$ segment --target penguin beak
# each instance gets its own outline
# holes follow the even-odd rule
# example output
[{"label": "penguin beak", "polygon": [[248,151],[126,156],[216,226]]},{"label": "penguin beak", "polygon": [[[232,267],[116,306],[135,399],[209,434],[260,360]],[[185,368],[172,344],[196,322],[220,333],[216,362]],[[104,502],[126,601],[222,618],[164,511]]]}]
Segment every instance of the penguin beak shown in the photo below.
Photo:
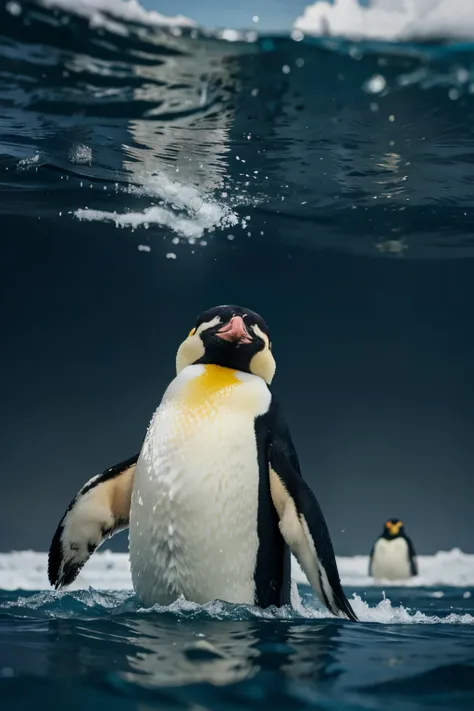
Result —
[{"label": "penguin beak", "polygon": [[248,332],[242,317],[238,316],[233,316],[229,322],[216,332],[216,335],[221,339],[229,342],[233,342],[241,344],[246,343],[251,343],[252,339]]},{"label": "penguin beak", "polygon": [[403,524],[400,521],[394,524],[390,523],[386,524],[389,529],[390,535],[394,536],[398,534]]}]

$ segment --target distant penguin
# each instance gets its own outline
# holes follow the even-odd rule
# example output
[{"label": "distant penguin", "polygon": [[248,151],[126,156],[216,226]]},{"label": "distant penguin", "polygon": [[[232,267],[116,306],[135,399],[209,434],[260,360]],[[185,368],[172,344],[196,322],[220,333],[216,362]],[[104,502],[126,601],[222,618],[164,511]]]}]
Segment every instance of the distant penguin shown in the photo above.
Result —
[{"label": "distant penguin", "polygon": [[410,538],[405,534],[403,522],[395,517],[386,521],[382,534],[375,542],[370,555],[369,574],[377,579],[400,580],[409,578],[418,574],[416,555]]},{"label": "distant penguin", "polygon": [[[297,457],[286,422],[270,386],[275,370],[268,327],[259,314],[237,306],[218,306],[202,314],[177,352],[177,377],[170,383],[150,424],[140,453],[89,480],[70,504],[57,529],[49,551],[49,580],[57,589],[71,583],[97,547],[117,531],[129,527],[132,582],[138,597],[147,605],[171,603],[181,597],[202,604],[215,599],[264,607],[291,604],[291,549],[320,600],[335,616],[357,619],[343,591],[327,526],[314,494],[302,478]],[[295,352],[302,346],[297,339],[294,344]]]}]

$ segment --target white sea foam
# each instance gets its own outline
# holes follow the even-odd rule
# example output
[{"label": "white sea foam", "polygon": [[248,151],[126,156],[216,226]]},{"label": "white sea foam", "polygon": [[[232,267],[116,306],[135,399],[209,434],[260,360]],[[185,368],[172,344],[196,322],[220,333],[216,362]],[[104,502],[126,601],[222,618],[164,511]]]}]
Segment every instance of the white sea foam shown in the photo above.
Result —
[{"label": "white sea foam", "polygon": [[[288,606],[281,608],[271,608],[263,609],[247,605],[233,606],[230,611],[229,604],[221,601],[212,601],[202,606],[181,598],[167,607],[156,605],[149,609],[156,613],[172,613],[185,616],[191,613],[198,614],[206,613],[211,617],[216,617],[220,619],[237,615],[245,619],[251,618],[266,619],[292,619],[299,617],[310,619],[330,619],[334,616],[325,609],[316,609],[303,605],[293,605],[293,610]],[[385,598],[372,608],[355,593],[350,602],[360,621],[384,624],[474,624],[474,616],[468,613],[461,614],[451,613],[444,617],[433,615],[427,615],[419,611],[409,609],[402,605],[394,606],[389,599]]]},{"label": "white sea foam", "polygon": [[75,215],[79,220],[113,222],[118,227],[136,228],[153,224],[169,228],[179,236],[189,239],[197,239],[219,227],[229,227],[237,224],[238,218],[230,207],[217,202],[210,197],[201,193],[199,188],[170,179],[163,174],[143,176],[140,186],[130,186],[129,193],[151,197],[159,200],[160,204],[149,207],[142,211],[133,211],[121,213],[87,208],[76,210]]},{"label": "white sea foam", "polygon": [[443,617],[434,615],[427,615],[419,611],[406,608],[402,605],[396,606],[391,603],[390,599],[385,598],[375,606],[371,607],[356,594],[354,594],[351,604],[356,614],[361,622],[373,622],[387,624],[474,624],[474,617],[468,613],[461,614],[451,613]]},{"label": "white sea foam", "polygon": [[[457,549],[446,552],[439,552],[432,556],[418,556],[420,575],[408,581],[375,581],[367,575],[368,556],[338,557],[338,565],[343,585],[363,588],[374,586],[386,589],[392,586],[414,587],[425,586],[453,586],[466,588],[474,586],[474,554],[467,554]],[[50,588],[47,578],[47,554],[29,551],[0,553],[0,588],[5,589],[41,590]],[[71,589],[87,588],[91,586],[97,589],[131,589],[129,558],[127,553],[113,553],[107,550],[93,554]],[[297,563],[293,560],[292,574],[297,582],[307,584],[307,580]]]},{"label": "white sea foam", "polygon": [[474,0],[370,0],[368,6],[361,6],[357,0],[336,0],[332,3],[325,0],[319,0],[305,8],[303,15],[297,18],[294,24],[294,28],[312,36],[339,36],[355,39],[376,39],[396,41],[439,39],[474,40]]},{"label": "white sea foam", "polygon": [[70,162],[75,164],[82,165],[92,165],[92,150],[89,146],[82,144],[74,144],[70,149],[69,154],[69,158]]},{"label": "white sea foam", "polygon": [[169,17],[153,10],[147,10],[136,0],[39,0],[40,4],[49,8],[59,8],[88,19],[91,25],[95,27],[100,26],[108,27],[112,31],[118,31],[119,34],[124,34],[122,30],[113,27],[107,16],[111,16],[118,20],[141,23],[145,25],[156,26],[193,27],[196,23],[191,19],[181,15]]},{"label": "white sea foam", "polygon": [[39,167],[41,164],[41,157],[39,153],[36,153],[35,155],[19,160],[17,166],[17,170],[21,171]]}]

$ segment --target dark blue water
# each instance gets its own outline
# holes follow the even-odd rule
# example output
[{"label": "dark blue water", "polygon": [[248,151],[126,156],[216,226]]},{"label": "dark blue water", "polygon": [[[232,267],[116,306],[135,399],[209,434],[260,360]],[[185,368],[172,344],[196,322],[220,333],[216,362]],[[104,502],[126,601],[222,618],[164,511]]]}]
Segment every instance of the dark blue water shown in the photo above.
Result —
[{"label": "dark blue water", "polygon": [[308,588],[300,588],[305,602],[298,613],[289,609],[268,611],[216,602],[203,607],[180,601],[170,608],[142,609],[130,592],[81,591],[59,595],[51,593],[2,593],[0,601],[0,677],[2,709],[44,708],[195,709],[324,709],[341,711],[376,710],[472,709],[474,701],[474,604],[457,589],[444,589],[444,596],[435,598],[430,590],[391,589],[391,602],[381,600],[381,590],[368,590],[356,604],[360,615],[371,621],[352,624],[322,617]]},{"label": "dark blue water", "polygon": [[[328,477],[318,483],[338,552],[367,552],[381,520],[395,511],[378,509],[375,501],[410,506],[412,529],[429,553],[448,542],[472,542],[469,449],[472,443],[472,302],[472,257],[474,253],[474,44],[393,45],[253,36],[232,43],[200,30],[163,30],[136,22],[91,23],[89,18],[29,3],[0,3],[0,232],[2,239],[2,290],[11,307],[5,313],[3,365],[11,408],[5,420],[4,470],[17,473],[3,479],[2,546],[45,549],[64,506],[89,475],[134,452],[171,371],[176,346],[189,328],[189,311],[226,300],[255,304],[274,323],[283,359],[313,375],[314,359],[320,353],[318,395],[324,403],[316,424],[300,421],[296,442],[317,442]],[[0,592],[0,708],[9,711],[36,709],[190,709],[324,709],[330,711],[453,711],[474,709],[474,599],[455,589],[394,589],[384,602],[379,589],[358,590],[360,625],[320,616],[307,589],[302,611],[261,611],[215,603],[202,609],[182,602],[170,609],[142,610],[130,593],[78,592],[65,594]],[[325,445],[345,424],[332,393],[336,387],[375,414],[362,432],[350,426],[341,442]],[[314,343],[296,358],[283,335],[318,319]],[[425,477],[430,499],[418,501],[411,487],[417,475]],[[379,335],[378,345],[359,347],[356,337]],[[434,411],[438,429],[420,430]],[[380,442],[369,458],[359,443]],[[292,403],[292,385],[283,386],[286,402]],[[439,413],[456,413],[447,424]],[[163,323],[170,339],[159,338]],[[277,317],[287,308],[284,324]]]},{"label": "dark blue water", "polygon": [[[472,202],[474,47],[468,44],[434,45],[367,43],[353,44],[337,39],[295,41],[287,37],[248,37],[253,41],[227,42],[199,30],[165,30],[128,22],[95,27],[92,19],[33,4],[0,3],[1,51],[0,185],[7,199],[0,205],[4,223],[13,229],[20,210],[36,220],[49,218],[57,229],[79,234],[81,221],[105,235],[110,225],[126,228],[135,244],[186,259],[190,238],[196,254],[209,244],[218,251],[240,248],[284,245],[291,258],[303,247],[398,258],[446,258],[472,256],[474,216]],[[149,242],[157,232],[162,239]]]}]

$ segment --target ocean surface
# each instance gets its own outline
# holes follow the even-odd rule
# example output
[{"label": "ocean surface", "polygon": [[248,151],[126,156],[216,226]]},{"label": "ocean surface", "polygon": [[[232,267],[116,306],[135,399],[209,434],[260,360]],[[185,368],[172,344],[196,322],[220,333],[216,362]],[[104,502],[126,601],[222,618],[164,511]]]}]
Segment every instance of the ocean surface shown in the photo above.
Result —
[{"label": "ocean surface", "polygon": [[[435,287],[450,293],[430,323],[433,333],[450,324],[448,306],[463,314],[460,333],[472,333],[472,306],[463,302],[463,286],[474,251],[474,19],[465,2],[420,0],[418,16],[411,14],[416,3],[397,2],[397,15],[387,13],[387,2],[365,9],[348,0],[311,7],[282,35],[228,29],[208,31],[183,17],[170,20],[144,9],[134,0],[44,0],[40,2],[0,1],[0,231],[2,242],[2,295],[12,306],[3,313],[5,389],[14,404],[5,419],[5,456],[16,462],[30,453],[30,470],[42,476],[53,469],[59,476],[35,494],[34,481],[25,484],[22,465],[4,466],[16,488],[2,498],[2,524],[15,509],[7,550],[29,530],[33,548],[39,519],[53,531],[62,505],[94,471],[60,489],[66,451],[91,451],[107,438],[100,429],[67,434],[59,392],[62,382],[82,423],[100,416],[103,374],[119,362],[112,388],[118,392],[130,363],[127,349],[140,341],[140,353],[151,356],[154,322],[141,320],[142,305],[126,310],[133,293],[161,304],[160,318],[170,317],[179,294],[191,301],[211,283],[222,287],[239,276],[249,298],[273,269],[278,293],[267,301],[280,306],[292,296],[285,275],[294,268],[301,287],[298,308],[311,310],[314,285],[308,254],[336,255],[338,268],[329,279],[335,301],[340,283],[351,284],[353,257],[393,264],[365,302],[388,341],[398,306],[404,308],[414,340],[419,330],[402,290],[392,292],[385,332],[380,293],[388,293],[398,264],[412,263],[411,285],[421,262],[442,265],[429,290],[422,291],[427,268],[420,266],[419,297],[429,306]],[[343,582],[361,622],[354,624],[334,619],[321,610],[296,566],[299,597],[294,609],[261,610],[214,601],[203,608],[181,599],[169,608],[143,609],[131,591],[126,555],[95,555],[71,591],[51,593],[45,577],[45,553],[0,554],[0,706],[3,711],[47,709],[129,710],[323,709],[329,711],[472,711],[474,703],[474,557],[454,550],[421,558],[420,576],[407,584],[376,583],[368,577],[366,556],[339,558]],[[439,482],[432,480],[432,491],[449,505],[457,491],[470,515],[473,501],[455,481],[463,467],[450,454]],[[150,410],[158,395],[129,385],[111,403],[116,412],[128,410],[140,395]],[[54,446],[39,429],[26,431],[32,412],[39,424],[54,409]],[[443,515],[432,513],[428,485],[417,508],[442,531]],[[461,378],[463,397],[472,401],[460,363],[454,359],[450,383]],[[111,323],[101,310],[106,291],[119,308]],[[87,361],[102,364],[101,375],[85,377],[80,365]],[[446,367],[424,369],[442,390]],[[185,319],[182,312],[167,355],[171,358]],[[99,394],[92,413],[84,395],[89,386]],[[88,324],[87,338],[73,340],[81,319]],[[70,351],[56,338],[58,313]],[[460,452],[462,428],[456,425],[452,448]],[[335,320],[343,323],[347,300],[341,298]],[[460,502],[449,525],[462,519]],[[62,503],[48,501],[59,487]],[[436,448],[437,438],[429,435],[427,449]],[[17,326],[28,312],[29,328]],[[441,350],[451,357],[448,337]],[[116,431],[109,452],[121,437]]]},{"label": "ocean surface", "polygon": [[168,607],[142,608],[131,589],[127,555],[107,552],[94,555],[71,591],[57,593],[37,590],[46,587],[46,554],[27,552],[0,555],[0,616],[0,669],[2,709],[28,709],[39,705],[50,708],[189,709],[324,709],[347,711],[367,709],[421,710],[428,709],[473,709],[474,686],[474,556],[456,550],[420,558],[420,576],[409,583],[376,581],[367,577],[367,556],[338,559],[342,580],[361,621],[357,624],[335,620],[316,602],[299,567],[293,562],[293,576],[299,587],[293,609],[260,609],[215,601],[203,606],[180,600]]}]

